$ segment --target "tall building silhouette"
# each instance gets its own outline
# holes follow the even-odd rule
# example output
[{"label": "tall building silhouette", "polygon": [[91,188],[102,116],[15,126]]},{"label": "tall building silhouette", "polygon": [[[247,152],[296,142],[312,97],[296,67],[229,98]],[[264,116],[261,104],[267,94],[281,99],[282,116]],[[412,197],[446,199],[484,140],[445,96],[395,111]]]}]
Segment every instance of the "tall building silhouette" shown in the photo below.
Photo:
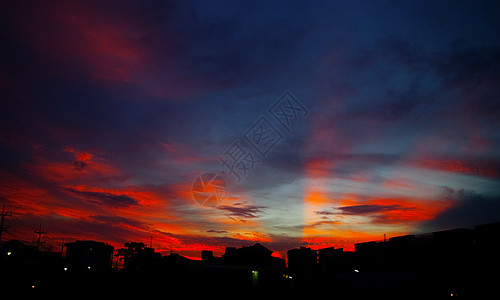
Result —
[{"label": "tall building silhouette", "polygon": [[308,279],[312,277],[316,273],[317,267],[317,251],[310,248],[304,247],[299,247],[301,248],[292,249],[287,252],[288,260],[288,271],[291,275],[297,279]]}]

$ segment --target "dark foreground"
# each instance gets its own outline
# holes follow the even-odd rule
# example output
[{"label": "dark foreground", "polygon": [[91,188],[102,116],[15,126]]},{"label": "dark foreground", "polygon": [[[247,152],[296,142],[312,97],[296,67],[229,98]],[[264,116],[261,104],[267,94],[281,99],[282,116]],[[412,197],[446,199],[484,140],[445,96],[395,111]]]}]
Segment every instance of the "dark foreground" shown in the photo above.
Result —
[{"label": "dark foreground", "polygon": [[268,273],[264,270],[256,270],[252,271],[247,268],[232,270],[200,266],[187,271],[163,273],[149,273],[118,271],[77,273],[65,272],[56,272],[42,273],[33,272],[23,273],[27,270],[13,271],[2,267],[2,280],[0,286],[5,295],[75,295],[104,295],[125,297],[138,294],[149,295],[166,295],[165,297],[196,295],[200,293],[207,296],[218,296],[224,298],[232,298],[244,296],[276,296],[291,297],[299,295],[309,297],[330,295],[330,297],[387,297],[416,298],[460,296],[470,297],[493,296],[498,292],[498,276],[495,272],[454,276],[447,272],[429,274],[406,272],[352,272],[335,274],[328,278],[310,278],[301,280],[291,279],[285,274]]}]

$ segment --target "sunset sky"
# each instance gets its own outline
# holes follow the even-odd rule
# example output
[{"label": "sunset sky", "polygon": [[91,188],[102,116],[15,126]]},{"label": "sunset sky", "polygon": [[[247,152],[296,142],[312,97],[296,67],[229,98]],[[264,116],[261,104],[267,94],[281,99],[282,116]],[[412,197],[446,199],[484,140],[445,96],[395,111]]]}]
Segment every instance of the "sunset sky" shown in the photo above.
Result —
[{"label": "sunset sky", "polygon": [[[17,239],[32,243],[40,224],[49,233],[42,236],[44,250],[59,250],[61,241],[97,240],[119,247],[130,241],[150,243],[158,250],[198,258],[203,248],[221,256],[225,246],[241,247],[259,242],[284,258],[286,250],[300,246],[318,248],[331,246],[354,250],[354,243],[407,234],[416,234],[500,221],[500,6],[497,1],[32,1],[4,1],[0,7],[1,58],[0,63],[0,203],[13,215],[6,217],[2,240]],[[196,181],[211,175],[227,187],[218,200],[200,204]]]}]

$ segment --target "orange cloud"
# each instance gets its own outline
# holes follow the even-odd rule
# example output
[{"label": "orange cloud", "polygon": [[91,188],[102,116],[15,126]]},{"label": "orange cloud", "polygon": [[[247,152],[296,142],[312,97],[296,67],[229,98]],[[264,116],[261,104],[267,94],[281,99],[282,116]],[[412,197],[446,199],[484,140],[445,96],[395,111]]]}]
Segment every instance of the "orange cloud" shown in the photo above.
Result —
[{"label": "orange cloud", "polygon": [[[354,231],[347,229],[342,230],[332,230],[328,236],[316,236],[303,238],[302,242],[313,249],[317,249],[329,247],[342,248],[346,251],[354,251],[354,244],[367,241],[380,240],[383,236],[368,233],[364,232]],[[397,233],[393,234],[397,236]]]},{"label": "orange cloud", "polygon": [[264,233],[258,232],[239,232],[231,235],[233,238],[245,241],[251,241],[268,242],[272,242],[272,240],[269,235]]}]

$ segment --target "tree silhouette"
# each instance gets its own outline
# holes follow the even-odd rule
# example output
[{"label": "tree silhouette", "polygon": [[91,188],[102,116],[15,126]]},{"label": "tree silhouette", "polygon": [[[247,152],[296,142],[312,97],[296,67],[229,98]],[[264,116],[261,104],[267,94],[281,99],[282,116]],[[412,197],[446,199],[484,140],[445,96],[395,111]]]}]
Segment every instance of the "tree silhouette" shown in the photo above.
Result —
[{"label": "tree silhouette", "polygon": [[146,247],[145,243],[139,242],[131,242],[129,243],[125,243],[123,248],[117,250],[117,254],[120,258],[120,261],[123,261],[124,269],[130,271],[139,271],[150,270],[154,266],[156,261],[161,258],[161,253],[155,253],[153,248]]}]

